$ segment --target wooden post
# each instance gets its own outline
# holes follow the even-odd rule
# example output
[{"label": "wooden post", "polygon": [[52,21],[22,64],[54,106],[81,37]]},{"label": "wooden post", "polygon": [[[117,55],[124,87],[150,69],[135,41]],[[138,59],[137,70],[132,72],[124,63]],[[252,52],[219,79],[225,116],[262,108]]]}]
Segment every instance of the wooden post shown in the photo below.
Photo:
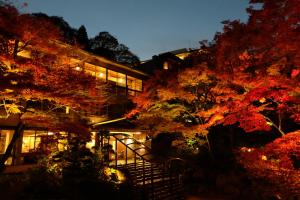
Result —
[{"label": "wooden post", "polygon": [[117,169],[117,158],[118,160],[117,151],[117,137],[115,140],[115,165]]}]

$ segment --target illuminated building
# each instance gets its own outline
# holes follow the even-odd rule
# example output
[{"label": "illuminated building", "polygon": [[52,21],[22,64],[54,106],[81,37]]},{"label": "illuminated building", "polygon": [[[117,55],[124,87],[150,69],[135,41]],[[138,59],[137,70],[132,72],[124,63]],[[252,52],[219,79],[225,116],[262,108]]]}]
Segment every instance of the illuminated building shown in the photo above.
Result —
[{"label": "illuminated building", "polygon": [[[131,108],[130,102],[127,97],[138,95],[143,89],[143,81],[149,76],[142,72],[99,56],[94,55],[82,50],[72,48],[72,46],[56,41],[55,43],[62,49],[72,50],[72,54],[69,58],[64,58],[66,63],[72,68],[77,71],[82,71],[90,74],[96,78],[103,81],[109,85],[109,91],[113,97],[118,100],[112,103],[108,102],[104,107],[100,107],[90,112],[81,113],[85,118],[89,119],[91,127],[93,127],[93,137],[101,127],[101,123],[112,121],[115,119],[122,119],[123,114]],[[48,150],[50,148],[47,146],[49,138],[53,137],[53,133],[48,131],[47,132],[47,127],[35,127],[27,124],[24,131],[21,134],[21,138],[16,143],[13,150],[13,156],[11,156],[7,162],[8,164],[16,165],[26,163],[35,163],[36,161],[35,156],[36,152]],[[12,115],[8,119],[0,118],[0,156],[5,153],[5,151],[11,140],[19,120],[19,116]],[[118,132],[125,132],[133,137],[142,133],[130,128],[117,127],[117,128],[107,126],[104,128]],[[19,59],[30,59],[31,55],[30,48],[28,48],[18,53]],[[68,115],[72,115],[72,113],[67,106],[63,114]],[[86,145],[91,148],[96,145],[94,140]],[[59,149],[63,149],[63,142],[57,145]],[[118,151],[123,151],[120,147]]]}]

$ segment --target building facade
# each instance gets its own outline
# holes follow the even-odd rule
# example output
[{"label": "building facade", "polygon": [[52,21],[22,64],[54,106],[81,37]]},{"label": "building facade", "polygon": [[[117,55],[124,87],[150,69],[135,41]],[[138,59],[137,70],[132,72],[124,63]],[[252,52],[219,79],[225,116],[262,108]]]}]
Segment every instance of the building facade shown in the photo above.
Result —
[{"label": "building facade", "polygon": [[[138,95],[143,89],[143,81],[149,76],[142,72],[121,64],[109,60],[103,57],[97,56],[84,51],[76,49],[72,50],[72,46],[60,42],[56,42],[60,48],[65,48],[72,52],[66,61],[74,70],[83,71],[90,74],[96,78],[105,82],[109,85],[111,95],[110,96],[116,100],[109,102],[103,107],[84,114],[90,121],[92,129],[93,127],[92,137],[92,141],[87,144],[87,147],[91,148],[96,145],[95,142],[95,136],[98,130],[103,129],[101,125],[114,120],[123,120],[122,116],[131,106],[128,97]],[[37,161],[37,153],[48,149],[47,145],[55,133],[47,131],[47,127],[35,127],[27,125],[21,135],[21,137],[14,146],[12,154],[6,164],[11,165],[34,163]],[[13,115],[6,119],[0,119],[0,157],[4,154],[12,138],[19,120],[18,115]],[[124,133],[124,135],[129,135],[140,141],[145,140],[145,133],[130,127],[123,128],[122,126],[114,127],[106,126],[105,129],[110,130],[114,133]],[[31,55],[30,49],[26,49],[18,53],[19,57],[27,59],[30,59]],[[118,144],[111,142],[112,150],[116,150]],[[63,140],[58,144],[58,149],[63,149]],[[123,152],[122,148],[119,146],[119,153]],[[66,108],[66,114],[68,114],[68,108]]]}]

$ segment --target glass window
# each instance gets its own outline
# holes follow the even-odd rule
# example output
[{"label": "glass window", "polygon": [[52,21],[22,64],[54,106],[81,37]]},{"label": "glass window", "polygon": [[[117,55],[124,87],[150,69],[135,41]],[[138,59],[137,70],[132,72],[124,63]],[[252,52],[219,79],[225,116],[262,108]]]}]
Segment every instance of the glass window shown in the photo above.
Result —
[{"label": "glass window", "polygon": [[142,80],[136,79],[136,90],[138,91],[142,91]]},{"label": "glass window", "polygon": [[128,89],[140,91],[142,91],[142,80],[134,78],[135,77],[127,76],[127,81]]},{"label": "glass window", "polygon": [[87,148],[91,149],[93,149],[91,148],[95,146],[95,142],[96,132],[92,132],[91,139],[91,141],[87,142],[86,145]]},{"label": "glass window", "polygon": [[13,136],[14,132],[13,130],[0,130],[0,154],[4,154]]},{"label": "glass window", "polygon": [[106,80],[106,68],[95,65],[89,63],[85,63],[85,70],[88,74],[89,73],[94,76],[101,79]]},{"label": "glass window", "polygon": [[85,61],[84,66],[85,71],[93,76],[96,76],[96,67],[98,67],[89,63],[86,63]]},{"label": "glass window", "polygon": [[22,153],[27,153],[32,151],[33,149],[34,151],[35,141],[35,131],[30,130],[26,130],[26,132],[25,130],[23,134],[22,147]]},{"label": "glass window", "polygon": [[128,76],[127,77],[127,83],[128,89],[136,90],[135,89],[135,82],[136,84],[135,78]]},{"label": "glass window", "polygon": [[96,72],[96,77],[101,79],[106,80],[106,68],[98,66],[97,65]]},{"label": "glass window", "polygon": [[118,78],[117,85],[124,87],[126,87],[126,78],[125,74],[119,73],[118,74]]},{"label": "glass window", "polygon": [[22,153],[34,152],[40,150],[45,149],[46,141],[48,133],[45,131],[26,130],[23,132],[22,149]]},{"label": "glass window", "polygon": [[59,132],[58,146],[57,146],[59,151],[62,151],[67,149],[67,144],[68,144],[67,140],[68,134],[65,132]]},{"label": "glass window", "polygon": [[126,78],[125,74],[120,73],[110,70],[108,70],[108,80],[114,82],[119,86],[125,87],[126,85]]},{"label": "glass window", "polygon": [[118,73],[114,71],[110,70],[108,70],[108,80],[113,82],[117,82],[117,80],[118,74],[117,76]]}]

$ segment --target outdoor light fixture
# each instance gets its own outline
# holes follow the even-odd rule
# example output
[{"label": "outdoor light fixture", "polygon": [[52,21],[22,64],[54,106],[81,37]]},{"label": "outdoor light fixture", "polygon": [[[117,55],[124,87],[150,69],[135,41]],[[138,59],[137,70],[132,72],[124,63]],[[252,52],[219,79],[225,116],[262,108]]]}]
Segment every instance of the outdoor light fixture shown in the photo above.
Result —
[{"label": "outdoor light fixture", "polygon": [[78,65],[75,69],[78,71],[82,70],[81,69]]}]

